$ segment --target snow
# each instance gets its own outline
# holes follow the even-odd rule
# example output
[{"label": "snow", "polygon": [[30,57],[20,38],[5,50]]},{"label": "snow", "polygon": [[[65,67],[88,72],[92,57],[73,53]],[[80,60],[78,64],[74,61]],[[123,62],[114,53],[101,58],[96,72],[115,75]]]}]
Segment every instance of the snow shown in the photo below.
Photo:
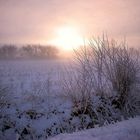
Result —
[{"label": "snow", "polygon": [[131,119],[120,122],[106,126],[102,127],[96,128],[91,129],[79,132],[77,132],[70,134],[61,134],[55,137],[48,139],[51,140],[140,140],[140,117],[135,117],[137,118],[131,118]]},{"label": "snow", "polygon": [[[64,69],[68,63],[64,61],[59,61],[54,61],[5,61],[7,62],[1,61],[0,64],[0,85],[1,89],[6,88],[3,95],[5,95],[2,101],[7,103],[0,109],[0,139],[8,140],[15,139],[18,137],[21,139],[39,139],[43,140],[50,137],[55,140],[66,139],[70,140],[72,139],[79,140],[93,139],[97,140],[101,139],[110,140],[120,140],[125,138],[130,139],[137,140],[140,136],[140,129],[139,125],[140,123],[140,119],[138,116],[137,118],[104,127],[92,129],[71,134],[59,134],[62,133],[69,133],[92,127],[86,127],[92,122],[93,118],[91,118],[87,115],[83,114],[78,116],[73,115],[74,107],[70,99],[65,95],[62,87],[62,83],[61,79],[63,76],[67,76],[66,79],[71,79],[73,72],[70,68],[68,74]],[[94,97],[93,100],[94,111],[100,104],[101,106],[101,101],[98,97]],[[120,116],[120,115],[118,112],[112,115],[117,121]],[[109,100],[107,104],[107,109],[110,107]],[[104,120],[108,123],[107,117],[105,115]],[[93,124],[95,128],[97,124]],[[83,125],[83,120],[85,121]],[[117,115],[119,116],[117,119]]]},{"label": "snow", "polygon": [[[16,98],[20,98],[24,96],[28,96],[30,94],[46,94],[46,92],[50,92],[49,94],[52,96],[57,94],[58,96],[61,92],[60,77],[62,78],[62,75],[64,75],[64,70],[63,72],[64,66],[68,64],[67,61],[63,60],[42,60],[38,61],[32,60],[26,61],[28,60],[18,61],[14,60],[16,61],[0,61],[0,86],[2,87],[6,87],[7,93],[8,91],[10,95],[11,94]],[[48,90],[47,91],[48,85],[50,89]]]}]

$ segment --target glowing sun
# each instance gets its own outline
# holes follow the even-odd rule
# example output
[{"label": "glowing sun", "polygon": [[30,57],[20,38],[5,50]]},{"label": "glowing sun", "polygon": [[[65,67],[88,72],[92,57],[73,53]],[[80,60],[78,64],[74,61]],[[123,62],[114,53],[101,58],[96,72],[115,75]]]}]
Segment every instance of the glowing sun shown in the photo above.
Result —
[{"label": "glowing sun", "polygon": [[64,26],[66,27],[61,27],[55,30],[55,37],[56,35],[55,39],[51,40],[51,44],[61,47],[63,48],[61,49],[70,50],[77,48],[81,45],[83,44],[83,40],[81,36],[79,30],[73,27]]}]

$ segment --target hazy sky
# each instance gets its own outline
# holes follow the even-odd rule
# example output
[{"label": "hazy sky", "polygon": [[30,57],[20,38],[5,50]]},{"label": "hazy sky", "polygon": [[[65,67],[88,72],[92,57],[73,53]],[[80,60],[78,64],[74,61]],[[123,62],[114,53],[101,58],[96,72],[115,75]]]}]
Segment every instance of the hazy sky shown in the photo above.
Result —
[{"label": "hazy sky", "polygon": [[98,35],[102,34],[103,31],[107,32],[109,36],[112,36],[118,38],[126,36],[127,40],[128,40],[129,44],[138,46],[140,43],[140,0],[0,0],[0,43],[45,43],[52,38],[53,38],[55,29],[61,26],[67,25],[70,26],[75,26],[79,28],[81,32],[82,36],[88,37],[86,36]]}]

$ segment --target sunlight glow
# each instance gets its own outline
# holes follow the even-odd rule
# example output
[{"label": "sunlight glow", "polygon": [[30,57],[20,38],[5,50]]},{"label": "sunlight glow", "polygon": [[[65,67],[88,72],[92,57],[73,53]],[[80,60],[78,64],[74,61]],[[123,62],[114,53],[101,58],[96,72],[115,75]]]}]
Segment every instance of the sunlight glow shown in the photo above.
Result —
[{"label": "sunlight glow", "polygon": [[67,50],[71,50],[77,48],[83,44],[83,40],[81,36],[80,37],[80,32],[78,32],[78,29],[73,27],[65,26],[63,27],[61,27],[57,29],[56,29],[55,33],[56,31],[56,38],[52,40],[51,39],[51,44],[52,44],[56,46],[62,47],[62,49]]}]

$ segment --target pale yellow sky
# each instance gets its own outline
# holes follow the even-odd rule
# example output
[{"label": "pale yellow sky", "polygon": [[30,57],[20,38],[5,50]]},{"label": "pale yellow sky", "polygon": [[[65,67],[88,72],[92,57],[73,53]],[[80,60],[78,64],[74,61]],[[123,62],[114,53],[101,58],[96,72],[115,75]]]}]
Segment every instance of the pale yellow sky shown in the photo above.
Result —
[{"label": "pale yellow sky", "polygon": [[20,44],[31,43],[38,43],[42,44],[47,43],[55,37],[56,35],[54,30],[61,27],[66,26],[73,26],[78,28],[82,37],[88,37],[100,35],[104,32],[107,32],[110,37],[121,38],[125,36],[127,39],[129,44],[135,46],[139,47],[140,41],[140,0],[0,0],[0,43],[12,43],[16,44],[16,43]]}]

